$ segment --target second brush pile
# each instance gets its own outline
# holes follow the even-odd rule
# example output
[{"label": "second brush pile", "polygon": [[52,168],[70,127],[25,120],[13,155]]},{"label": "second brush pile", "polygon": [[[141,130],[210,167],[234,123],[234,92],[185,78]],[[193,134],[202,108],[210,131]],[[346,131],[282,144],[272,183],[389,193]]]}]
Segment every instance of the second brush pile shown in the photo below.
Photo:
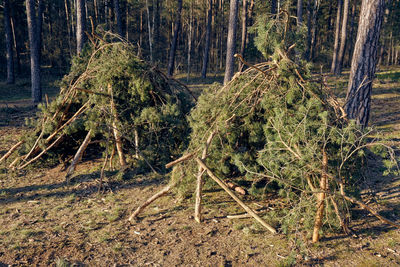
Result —
[{"label": "second brush pile", "polygon": [[185,118],[192,104],[191,97],[186,87],[167,77],[155,68],[138,58],[132,46],[123,42],[105,42],[106,37],[96,41],[78,57],[74,59],[70,72],[61,82],[60,94],[50,103],[41,105],[38,119],[32,120],[29,124],[32,130],[21,140],[17,158],[9,165],[14,168],[21,169],[43,160],[64,162],[68,166],[67,179],[71,176],[88,145],[92,152],[102,155],[104,161],[113,163],[123,169],[130,167],[134,168],[139,172],[153,171],[162,172],[164,164],[180,154],[185,147],[189,128]]}]

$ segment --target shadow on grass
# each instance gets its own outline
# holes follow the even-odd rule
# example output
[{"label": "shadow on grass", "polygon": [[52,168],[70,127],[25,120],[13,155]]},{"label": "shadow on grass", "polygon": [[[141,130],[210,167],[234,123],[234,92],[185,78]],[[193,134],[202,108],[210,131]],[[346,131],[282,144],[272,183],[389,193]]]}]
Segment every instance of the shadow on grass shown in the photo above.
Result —
[{"label": "shadow on grass", "polygon": [[[53,197],[63,198],[72,194],[76,195],[78,197],[86,197],[98,194],[99,190],[99,184],[98,179],[100,176],[100,172],[98,171],[93,173],[78,175],[72,178],[69,184],[65,182],[47,184],[37,185],[33,185],[15,188],[0,189],[0,205],[5,204],[5,205],[18,202],[30,201]],[[164,177],[157,177],[150,175],[146,176],[138,176],[129,180],[124,181],[115,179],[107,182],[107,187],[114,192],[117,192],[121,190],[133,188],[141,188],[153,185],[161,184],[165,179]],[[114,172],[106,172],[104,176],[110,177],[116,174],[115,170]]]}]

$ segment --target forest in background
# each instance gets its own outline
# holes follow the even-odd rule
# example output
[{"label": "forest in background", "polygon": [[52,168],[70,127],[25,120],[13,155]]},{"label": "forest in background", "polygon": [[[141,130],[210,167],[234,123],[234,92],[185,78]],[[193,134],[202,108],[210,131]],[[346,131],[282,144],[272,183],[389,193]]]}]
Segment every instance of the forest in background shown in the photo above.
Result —
[{"label": "forest in background", "polygon": [[[176,25],[180,24],[177,41],[173,73],[198,73],[202,71],[205,53],[209,53],[208,72],[214,74],[224,71],[226,58],[229,15],[229,0],[94,0],[85,2],[85,17],[86,31],[91,32],[91,18],[96,29],[102,29],[121,34],[127,40],[137,46],[139,54],[148,61],[152,62],[162,69],[167,70]],[[265,15],[273,16],[287,9],[291,16],[297,16],[305,31],[306,43],[305,59],[323,66],[326,70],[330,69],[334,72],[332,61],[341,53],[338,57],[343,59],[339,66],[349,67],[356,38],[361,2],[356,0],[322,1],[324,0],[294,1],[276,0],[268,1],[247,0],[239,2],[237,24],[236,51],[244,55],[245,60],[253,63],[263,61],[254,43],[256,18]],[[35,2],[41,51],[40,62],[42,70],[54,74],[63,75],[68,71],[71,59],[77,52],[76,32],[77,28],[77,1],[65,0],[56,0],[52,1],[40,0]],[[3,5],[8,2],[12,34],[12,47],[16,76],[26,76],[29,71],[29,41],[25,0],[6,0]],[[386,4],[380,40],[378,55],[380,65],[399,65],[400,19],[400,2],[396,0],[388,0]],[[2,78],[5,79],[6,69],[6,38],[0,38],[0,57]],[[209,43],[209,52],[205,49],[207,45],[207,26],[210,32]],[[5,23],[1,23],[0,31],[5,32]],[[4,22],[4,12],[0,12],[1,20]],[[182,9],[177,8],[181,1]]]}]

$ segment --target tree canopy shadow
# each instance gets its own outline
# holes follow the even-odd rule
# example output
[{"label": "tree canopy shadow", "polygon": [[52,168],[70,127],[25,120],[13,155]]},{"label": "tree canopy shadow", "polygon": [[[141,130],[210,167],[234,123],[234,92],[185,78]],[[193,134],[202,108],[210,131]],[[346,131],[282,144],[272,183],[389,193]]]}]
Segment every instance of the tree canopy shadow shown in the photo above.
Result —
[{"label": "tree canopy shadow", "polygon": [[[62,198],[72,194],[82,197],[88,197],[99,193],[100,182],[99,184],[100,170],[89,174],[82,174],[72,177],[68,185],[64,180],[63,182],[32,185],[14,188],[8,188],[0,189],[0,205],[5,204],[9,204],[19,202],[30,201],[53,197]],[[161,184],[165,179],[164,177],[151,175],[143,175],[132,178],[128,180],[116,179],[115,180],[112,176],[118,172],[110,171],[105,173],[106,177],[112,177],[106,183],[108,188],[114,192],[116,192],[127,189],[136,188],[141,188],[153,185]]]}]

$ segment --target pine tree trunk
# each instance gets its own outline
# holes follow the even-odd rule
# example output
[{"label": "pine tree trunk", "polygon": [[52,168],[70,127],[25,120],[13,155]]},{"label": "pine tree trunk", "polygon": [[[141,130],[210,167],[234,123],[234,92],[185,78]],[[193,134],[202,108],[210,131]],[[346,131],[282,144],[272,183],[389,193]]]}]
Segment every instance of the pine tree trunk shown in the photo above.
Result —
[{"label": "pine tree trunk", "polygon": [[77,54],[80,54],[83,48],[86,38],[85,32],[86,28],[86,15],[85,0],[76,0],[77,24],[76,29],[77,49]]},{"label": "pine tree trunk", "polygon": [[168,66],[167,72],[168,76],[172,76],[174,71],[175,61],[175,57],[178,41],[178,37],[180,29],[181,20],[182,4],[182,0],[178,0],[178,8],[176,16],[175,26],[174,31],[174,35],[172,41],[169,57]]},{"label": "pine tree trunk", "polygon": [[348,58],[346,64],[346,66],[350,66],[351,62],[352,54],[354,45],[354,33],[355,29],[356,5],[356,1],[354,1],[352,7],[350,25],[350,34],[348,39],[350,43],[349,44],[351,45],[348,45]]},{"label": "pine tree trunk", "polygon": [[[151,26],[150,14],[148,0],[146,0],[145,4],[146,6],[147,21],[148,31],[149,46],[150,54],[150,61],[152,64],[153,60],[153,40]],[[142,21],[141,24],[142,26]]]},{"label": "pine tree trunk", "polygon": [[368,123],[369,117],[372,87],[372,83],[375,73],[377,57],[377,50],[384,9],[384,0],[363,0],[361,10],[356,43],[352,60],[351,71],[350,75],[345,108],[349,119],[354,119],[359,126],[366,127]]},{"label": "pine tree trunk", "polygon": [[339,44],[340,38],[340,31],[341,15],[341,11],[343,3],[343,0],[338,0],[337,13],[336,19],[335,34],[335,39],[334,44],[332,61],[331,68],[331,73],[336,74],[337,67],[338,61]]},{"label": "pine tree trunk", "polygon": [[12,33],[10,16],[9,7],[9,0],[4,0],[4,22],[5,34],[6,48],[7,70],[7,81],[6,79],[7,84],[14,84],[15,82],[14,64],[13,57],[13,38]]},{"label": "pine tree trunk", "polygon": [[37,25],[37,21],[35,11],[35,0],[26,0],[27,17],[28,27],[29,40],[30,52],[31,85],[32,99],[35,104],[41,102],[42,98],[42,95],[40,83],[40,53],[38,29]]},{"label": "pine tree trunk", "polygon": [[122,21],[122,17],[119,2],[119,0],[113,0],[114,8],[115,15],[117,24],[117,32],[121,37],[123,36]]},{"label": "pine tree trunk", "polygon": [[303,13],[303,0],[298,0],[297,3],[297,26],[301,26],[303,22],[303,17],[302,19]]},{"label": "pine tree trunk", "polygon": [[278,5],[277,1],[279,0],[272,0],[271,3],[271,14],[277,14]]},{"label": "pine tree trunk", "polygon": [[314,0],[314,4],[312,6],[312,0],[308,1],[308,16],[307,29],[308,27],[307,44],[306,57],[310,62],[313,57],[315,52],[316,38],[317,24],[316,26],[318,12],[321,0]]},{"label": "pine tree trunk", "polygon": [[343,17],[342,23],[341,36],[340,47],[337,59],[337,66],[335,71],[335,75],[337,75],[341,74],[343,65],[345,50],[346,45],[347,41],[347,26],[348,18],[349,4],[350,0],[344,0],[344,4]]},{"label": "pine tree trunk", "polygon": [[188,35],[188,39],[187,58],[187,81],[188,83],[190,79],[191,67],[191,55],[192,51],[193,33],[193,23],[194,19],[193,14],[193,2],[191,3],[190,12],[189,26]]},{"label": "pine tree trunk", "polygon": [[13,39],[13,44],[16,56],[17,69],[17,73],[21,73],[21,64],[20,53],[20,49],[16,39],[16,36],[14,26],[14,18],[12,17],[10,17],[11,26]]},{"label": "pine tree trunk", "polygon": [[[246,45],[247,31],[248,12],[248,9],[247,4],[248,0],[243,0],[242,15],[242,28],[241,45],[240,54],[244,57]],[[240,71],[243,67],[243,65],[241,62],[240,65],[239,69]]]},{"label": "pine tree trunk", "polygon": [[321,0],[314,0],[314,4],[312,16],[312,30],[311,28],[312,34],[310,52],[310,60],[314,58],[315,58],[316,47],[317,39],[317,32],[318,28],[317,26],[318,14],[320,6]]},{"label": "pine tree trunk", "polygon": [[209,59],[209,55],[211,40],[211,33],[212,27],[211,29],[212,19],[212,11],[213,1],[211,0],[208,1],[207,21],[206,38],[204,52],[203,57],[203,61],[201,75],[202,78],[206,78],[207,74],[207,68]]},{"label": "pine tree trunk", "polygon": [[227,45],[226,64],[225,69],[224,84],[226,84],[232,79],[234,72],[234,58],[236,42],[237,21],[238,5],[238,0],[230,0],[230,9],[228,30]]}]

